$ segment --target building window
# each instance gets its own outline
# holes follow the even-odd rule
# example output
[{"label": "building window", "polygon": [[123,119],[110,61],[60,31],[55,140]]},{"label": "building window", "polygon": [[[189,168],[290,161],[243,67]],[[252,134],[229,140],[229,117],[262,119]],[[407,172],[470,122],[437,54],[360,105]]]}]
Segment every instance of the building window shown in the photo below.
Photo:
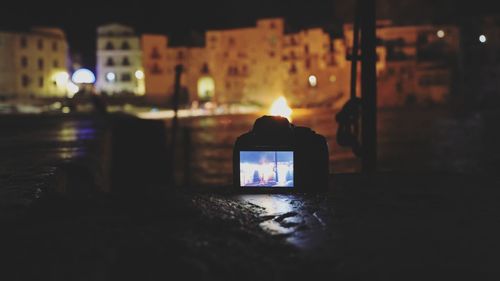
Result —
[{"label": "building window", "polygon": [[43,76],[40,76],[38,80],[38,86],[41,88],[43,88],[44,84],[44,80]]},{"label": "building window", "polygon": [[129,45],[128,41],[124,41],[122,44],[121,49],[124,50],[128,50],[130,49],[130,45]]},{"label": "building window", "polygon": [[290,55],[291,59],[296,59],[296,55],[294,51],[291,51]]},{"label": "building window", "polygon": [[106,66],[114,66],[114,61],[111,57],[107,59]]},{"label": "building window", "polygon": [[305,54],[309,54],[309,45],[306,44],[304,47],[304,50]]},{"label": "building window", "polygon": [[271,22],[270,25],[270,29],[275,29],[276,27],[275,22]]},{"label": "building window", "polygon": [[52,49],[53,51],[57,51],[58,49],[58,45],[56,41],[52,42]]},{"label": "building window", "polygon": [[129,66],[130,64],[129,58],[128,57],[124,57],[122,63],[123,66]]},{"label": "building window", "polygon": [[126,82],[131,81],[131,77],[130,73],[123,73],[121,77],[121,81],[125,81]]},{"label": "building window", "polygon": [[229,45],[231,46],[235,44],[235,39],[232,37],[230,37],[229,40]]},{"label": "building window", "polygon": [[40,50],[44,49],[43,48],[43,40],[42,39],[38,39],[37,44],[37,48]]},{"label": "building window", "polygon": [[28,60],[26,56],[22,56],[21,59],[21,65],[24,69],[25,68],[28,66]]},{"label": "building window", "polygon": [[157,63],[154,63],[153,66],[150,71],[151,73],[157,75],[155,74],[160,74],[162,73],[162,69],[159,67]]},{"label": "building window", "polygon": [[228,75],[238,75],[238,68],[234,66],[230,66],[228,69]]},{"label": "building window", "polygon": [[59,63],[58,60],[54,60],[53,62],[53,66],[54,68],[58,68],[59,67]]},{"label": "building window", "polygon": [[27,46],[27,41],[26,37],[21,37],[20,40],[20,44],[22,48],[26,48]]},{"label": "building window", "polygon": [[28,86],[30,82],[30,78],[26,75],[22,75],[21,80],[22,86],[24,87],[28,87]]},{"label": "building window", "polygon": [[310,59],[306,59],[305,64],[305,68],[308,69],[310,68],[311,64],[311,60]]},{"label": "building window", "polygon": [[161,55],[160,55],[157,47],[155,47],[152,49],[151,58],[154,59],[160,59],[161,57]]},{"label": "building window", "polygon": [[209,72],[209,68],[207,63],[206,62],[202,65],[201,72],[200,70],[201,74],[208,74]]},{"label": "building window", "polygon": [[39,70],[43,70],[44,66],[44,62],[42,58],[39,58],[37,62],[38,68]]},{"label": "building window", "polygon": [[275,57],[275,52],[274,51],[270,51],[269,54],[270,57]]},{"label": "building window", "polygon": [[292,64],[289,70],[290,75],[291,74],[293,74],[297,73],[297,68],[295,64]]},{"label": "building window", "polygon": [[105,46],[105,49],[108,50],[113,50],[114,48],[113,44],[111,43],[113,42],[107,42]]},{"label": "building window", "polygon": [[247,65],[243,65],[242,70],[243,74],[246,74],[244,75],[248,74],[248,69]]},{"label": "building window", "polygon": [[180,50],[177,54],[177,59],[183,59],[184,57],[184,53],[181,51]]}]

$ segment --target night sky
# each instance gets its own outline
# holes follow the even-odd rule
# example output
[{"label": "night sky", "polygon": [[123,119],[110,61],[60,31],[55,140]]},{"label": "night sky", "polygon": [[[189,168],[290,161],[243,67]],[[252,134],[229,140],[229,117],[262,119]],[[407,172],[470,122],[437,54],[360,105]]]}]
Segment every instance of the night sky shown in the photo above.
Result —
[{"label": "night sky", "polygon": [[[285,17],[289,29],[293,29],[314,26],[332,26],[341,21],[350,19],[354,1],[330,0],[285,1],[273,0],[259,0],[247,1],[225,0],[199,1],[195,0],[165,1],[140,0],[135,2],[130,0],[116,1],[80,1],[59,2],[43,1],[32,2],[21,1],[2,3],[2,17],[0,17],[0,30],[27,30],[34,25],[55,26],[63,28],[67,35],[72,52],[83,53],[84,63],[91,68],[94,64],[96,26],[111,22],[119,22],[133,26],[139,32],[167,34],[174,45],[203,43],[203,32],[208,29],[229,28],[254,25],[256,19],[266,17]],[[494,1],[484,0],[469,1],[475,5],[462,4],[463,1],[441,0],[379,0],[379,17],[391,17],[402,22],[453,22],[467,14],[472,15],[499,12],[493,5]]]}]

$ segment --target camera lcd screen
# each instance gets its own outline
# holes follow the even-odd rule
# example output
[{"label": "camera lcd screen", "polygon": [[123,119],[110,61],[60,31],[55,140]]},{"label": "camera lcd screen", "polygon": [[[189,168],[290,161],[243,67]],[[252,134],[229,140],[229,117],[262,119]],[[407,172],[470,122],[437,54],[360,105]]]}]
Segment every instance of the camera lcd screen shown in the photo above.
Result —
[{"label": "camera lcd screen", "polygon": [[293,151],[240,151],[240,183],[241,187],[261,187],[276,188],[281,187],[294,188],[294,156]]}]

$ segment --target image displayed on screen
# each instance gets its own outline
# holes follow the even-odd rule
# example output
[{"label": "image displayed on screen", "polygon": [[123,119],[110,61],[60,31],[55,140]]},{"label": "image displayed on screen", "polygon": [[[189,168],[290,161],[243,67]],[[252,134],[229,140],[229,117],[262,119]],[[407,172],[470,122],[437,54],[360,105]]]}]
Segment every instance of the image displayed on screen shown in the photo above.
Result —
[{"label": "image displayed on screen", "polygon": [[243,187],[294,187],[294,178],[293,151],[240,151],[240,185]]}]

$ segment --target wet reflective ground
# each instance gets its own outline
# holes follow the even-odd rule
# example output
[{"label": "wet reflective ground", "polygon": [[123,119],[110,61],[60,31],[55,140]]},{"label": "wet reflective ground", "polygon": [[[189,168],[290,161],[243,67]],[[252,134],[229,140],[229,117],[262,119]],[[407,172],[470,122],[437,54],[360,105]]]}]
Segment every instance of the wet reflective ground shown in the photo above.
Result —
[{"label": "wet reflective ground", "polygon": [[[173,279],[196,280],[497,280],[500,248],[500,205],[499,150],[498,111],[459,116],[440,110],[417,110],[381,111],[380,118],[380,157],[381,173],[367,178],[354,174],[333,174],[329,192],[322,194],[304,194],[244,195],[221,188],[220,184],[194,189],[171,189],[168,185],[150,193],[144,192],[150,183],[148,178],[132,187],[133,194],[120,196],[109,194],[69,199],[53,198],[33,207],[28,214],[17,219],[1,221],[0,242],[2,266],[0,280],[169,280]],[[59,122],[41,127],[12,127],[10,141],[3,141],[4,171],[20,171],[21,165],[36,166],[35,159],[78,159],[78,154],[64,154],[70,152],[90,152],[93,135],[90,124],[75,122]],[[233,116],[181,120],[192,127],[192,182],[228,184],[229,179],[231,148],[234,137],[247,130],[256,116]],[[332,114],[316,111],[296,116],[294,122],[308,126],[329,137],[332,168],[336,172],[356,171],[358,167],[350,153],[333,145]],[[10,180],[3,173],[2,180]]]},{"label": "wet reflective ground", "polygon": [[[379,157],[379,171],[442,171],[468,173],[477,173],[492,172],[496,162],[500,164],[500,150],[496,144],[499,139],[496,123],[499,117],[497,112],[466,114],[461,116],[439,108],[432,109],[409,108],[405,109],[382,110],[379,112],[378,133]],[[224,185],[231,182],[232,146],[236,137],[251,129],[254,121],[260,115],[234,115],[181,119],[181,126],[190,130],[190,142],[181,141],[190,145],[178,148],[178,163],[183,163],[186,153],[181,151],[188,150],[189,164],[189,177],[192,185]],[[334,120],[335,112],[324,110],[298,110],[293,114],[293,123],[299,126],[308,126],[328,139],[330,154],[330,172],[341,173],[360,171],[360,164],[348,148],[339,147],[335,141],[336,125]],[[178,178],[182,179],[186,171],[186,165],[177,165]],[[166,121],[167,127],[171,121]]]}]

